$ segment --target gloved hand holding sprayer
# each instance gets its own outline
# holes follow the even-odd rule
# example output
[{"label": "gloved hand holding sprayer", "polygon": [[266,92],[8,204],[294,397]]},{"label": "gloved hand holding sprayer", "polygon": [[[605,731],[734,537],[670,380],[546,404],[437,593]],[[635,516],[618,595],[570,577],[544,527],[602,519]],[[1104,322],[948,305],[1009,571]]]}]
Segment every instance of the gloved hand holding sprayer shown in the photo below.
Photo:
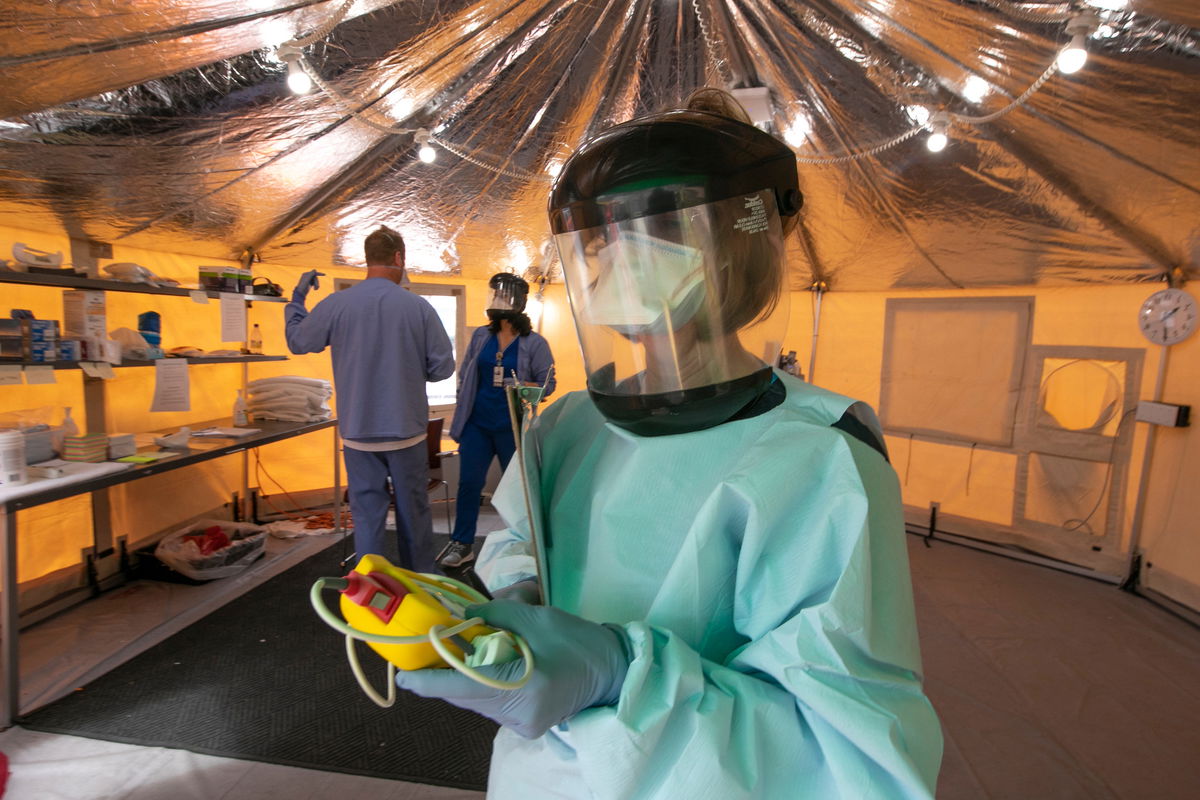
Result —
[{"label": "gloved hand holding sprayer", "polygon": [[[545,587],[532,581],[511,591],[503,599],[491,600],[470,586],[450,578],[397,568],[378,555],[368,554],[343,578],[319,578],[309,595],[317,614],[330,626],[345,635],[348,660],[361,688],[376,704],[387,708],[394,703],[396,686],[482,714],[528,738],[533,738],[585,708],[616,702],[630,659],[625,633],[619,626],[598,624],[558,609],[526,602],[546,597]],[[526,460],[522,439],[523,428],[535,415],[543,387],[513,386],[507,389],[519,464],[524,475]],[[359,663],[354,641],[363,641],[389,662],[387,697],[380,696],[368,682]],[[323,589],[339,590],[342,621],[320,598]]]}]

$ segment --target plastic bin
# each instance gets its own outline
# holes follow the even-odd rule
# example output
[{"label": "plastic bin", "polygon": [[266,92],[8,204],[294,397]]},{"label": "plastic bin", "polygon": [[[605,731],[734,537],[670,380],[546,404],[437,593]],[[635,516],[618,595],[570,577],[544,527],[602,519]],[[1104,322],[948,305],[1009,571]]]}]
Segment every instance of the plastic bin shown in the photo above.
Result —
[{"label": "plastic bin", "polygon": [[[207,581],[234,576],[242,572],[263,555],[267,536],[267,529],[258,525],[220,520],[198,520],[185,528],[166,534],[154,549],[154,557],[167,566],[192,580]],[[228,541],[227,545],[211,550],[206,549],[215,539],[205,535],[211,528],[219,528]]]}]

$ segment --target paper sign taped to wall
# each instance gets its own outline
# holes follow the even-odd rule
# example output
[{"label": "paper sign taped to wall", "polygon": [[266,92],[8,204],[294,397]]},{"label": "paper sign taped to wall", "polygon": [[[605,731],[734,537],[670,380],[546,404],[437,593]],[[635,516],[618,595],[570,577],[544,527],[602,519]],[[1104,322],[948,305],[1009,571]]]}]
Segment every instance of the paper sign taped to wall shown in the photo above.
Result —
[{"label": "paper sign taped to wall", "polygon": [[208,296],[205,290],[193,290],[188,293],[190,297],[195,303],[202,304],[208,304]]},{"label": "paper sign taped to wall", "polygon": [[150,412],[172,411],[190,411],[190,390],[187,361],[182,359],[159,359],[155,361],[156,375],[155,391]]},{"label": "paper sign taped to wall", "polygon": [[221,342],[242,342],[246,340],[246,310],[245,303],[241,295],[221,294]]},{"label": "paper sign taped to wall", "polygon": [[100,379],[112,379],[115,375],[112,365],[107,362],[79,362],[80,368],[87,376]]},{"label": "paper sign taped to wall", "polygon": [[56,384],[56,379],[53,366],[48,365],[24,366],[24,375],[26,383],[31,384]]},{"label": "paper sign taped to wall", "polygon": [[22,366],[18,364],[16,365],[0,365],[0,385],[22,384]]}]

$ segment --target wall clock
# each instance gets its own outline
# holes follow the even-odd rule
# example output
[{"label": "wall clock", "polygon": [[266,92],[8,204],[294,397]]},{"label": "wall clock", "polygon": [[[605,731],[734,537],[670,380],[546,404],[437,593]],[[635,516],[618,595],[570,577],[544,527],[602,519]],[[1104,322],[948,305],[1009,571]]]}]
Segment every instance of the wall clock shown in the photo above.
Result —
[{"label": "wall clock", "polygon": [[1148,297],[1142,305],[1139,314],[1139,327],[1148,340],[1156,344],[1169,345],[1177,343],[1187,338],[1196,330],[1198,321],[1197,302],[1191,295],[1181,289],[1167,288],[1156,292]]}]

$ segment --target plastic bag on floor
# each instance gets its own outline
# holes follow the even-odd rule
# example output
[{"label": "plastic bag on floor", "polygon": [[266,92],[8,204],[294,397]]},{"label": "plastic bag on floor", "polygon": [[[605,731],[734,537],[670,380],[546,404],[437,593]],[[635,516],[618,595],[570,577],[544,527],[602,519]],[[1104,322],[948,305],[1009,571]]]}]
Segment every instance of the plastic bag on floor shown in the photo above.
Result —
[{"label": "plastic bag on floor", "polygon": [[[272,536],[283,539],[298,538],[308,536],[330,534],[336,532],[332,512],[323,512],[301,518],[275,521],[267,523],[265,527]],[[353,527],[350,511],[345,509],[342,513],[342,525],[348,529]]]},{"label": "plastic bag on floor", "polygon": [[153,555],[161,562],[188,578],[204,581],[230,577],[243,571],[263,554],[267,536],[266,529],[258,525],[220,520],[198,520],[185,528],[168,534],[158,543]]}]

